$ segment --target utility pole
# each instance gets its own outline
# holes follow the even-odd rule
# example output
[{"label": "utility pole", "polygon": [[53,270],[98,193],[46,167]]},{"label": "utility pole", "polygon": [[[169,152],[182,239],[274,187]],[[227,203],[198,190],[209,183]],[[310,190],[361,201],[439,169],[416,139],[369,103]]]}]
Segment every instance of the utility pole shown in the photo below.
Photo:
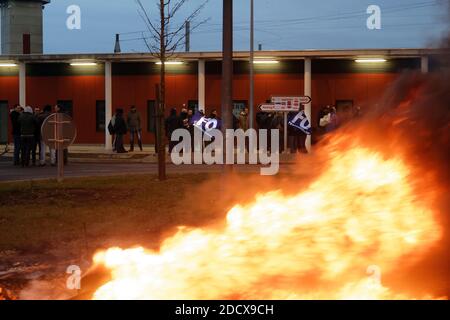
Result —
[{"label": "utility pole", "polygon": [[[226,136],[226,130],[233,128],[232,118],[233,100],[232,96],[233,76],[233,0],[223,0],[223,50],[222,73],[222,102],[221,106],[222,114],[222,130],[224,134],[224,139]],[[225,166],[225,171],[227,172],[232,170],[232,166]],[[224,142],[224,150],[225,162],[227,157],[226,152],[226,146]]]},{"label": "utility pole", "polygon": [[121,53],[120,40],[120,34],[116,34],[116,39],[115,44],[114,53]]},{"label": "utility pole", "polygon": [[254,128],[254,72],[254,0],[249,0],[251,1],[250,16],[250,82],[249,113],[249,128],[252,129]]},{"label": "utility pole", "polygon": [[186,21],[185,26],[185,51],[188,52],[190,51],[190,21]]}]

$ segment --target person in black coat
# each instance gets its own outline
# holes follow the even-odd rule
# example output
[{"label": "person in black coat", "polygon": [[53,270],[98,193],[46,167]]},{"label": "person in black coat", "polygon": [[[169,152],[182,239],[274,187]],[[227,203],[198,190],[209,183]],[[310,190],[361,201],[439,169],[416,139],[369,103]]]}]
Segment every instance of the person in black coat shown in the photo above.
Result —
[{"label": "person in black coat", "polygon": [[20,124],[18,120],[20,115],[23,111],[23,107],[19,106],[21,105],[15,104],[14,109],[10,112],[10,116],[12,128],[12,132],[14,145],[14,165],[16,166],[20,165],[21,142],[21,133]]},{"label": "person in black coat", "polygon": [[178,129],[183,128],[183,120],[179,117],[177,116],[177,112],[175,108],[172,108],[169,116],[165,121],[165,127],[166,135],[169,141],[169,152],[172,152],[173,149],[178,142],[174,141],[175,142],[171,141],[171,137],[173,132]]},{"label": "person in black coat", "polygon": [[37,120],[33,113],[33,109],[29,106],[24,108],[24,112],[21,113],[18,119],[20,125],[21,131],[21,155],[22,167],[28,167],[30,163],[30,157],[33,147],[35,139],[35,133],[37,125]]},{"label": "person in black coat", "polygon": [[116,136],[115,143],[115,149],[117,153],[127,153],[127,152],[124,147],[123,142],[123,138],[126,133],[127,133],[127,125],[125,120],[123,116],[124,111],[120,108],[116,109],[114,128],[114,131]]}]

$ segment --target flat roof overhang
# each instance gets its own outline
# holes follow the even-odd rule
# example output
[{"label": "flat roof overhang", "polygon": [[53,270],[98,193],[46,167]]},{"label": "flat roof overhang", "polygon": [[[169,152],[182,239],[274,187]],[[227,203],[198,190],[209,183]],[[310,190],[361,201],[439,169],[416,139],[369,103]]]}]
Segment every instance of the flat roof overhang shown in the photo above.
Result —
[{"label": "flat roof overhang", "polygon": [[[441,55],[450,54],[450,49],[363,49],[341,50],[312,50],[290,51],[255,51],[255,58],[273,58],[283,60],[295,60],[307,58],[320,59],[354,59],[360,57],[375,57],[398,58],[419,58],[425,56]],[[0,60],[30,63],[43,63],[47,62],[52,63],[68,63],[75,60],[94,60],[100,62],[104,61],[121,62],[142,62],[157,61],[156,57],[150,53],[124,53],[114,54],[40,54],[18,55],[0,55]],[[193,61],[204,60],[209,61],[222,60],[222,52],[180,52],[175,54],[176,58],[171,59],[187,61]],[[232,56],[236,60],[249,60],[249,51],[235,51]]]}]

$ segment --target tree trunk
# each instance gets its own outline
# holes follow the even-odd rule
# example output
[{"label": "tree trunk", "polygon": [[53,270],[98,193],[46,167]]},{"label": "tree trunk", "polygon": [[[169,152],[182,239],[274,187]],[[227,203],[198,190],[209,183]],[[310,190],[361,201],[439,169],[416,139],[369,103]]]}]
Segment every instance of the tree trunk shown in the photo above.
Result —
[{"label": "tree trunk", "polygon": [[160,77],[160,89],[158,111],[159,130],[158,139],[158,172],[159,180],[161,181],[166,179],[165,146],[165,138],[164,140],[165,132],[164,120],[165,102],[165,68],[166,54],[165,50],[166,48],[165,43],[166,39],[165,22],[165,7],[164,0],[160,0],[161,31],[160,44],[160,58],[161,62]]}]

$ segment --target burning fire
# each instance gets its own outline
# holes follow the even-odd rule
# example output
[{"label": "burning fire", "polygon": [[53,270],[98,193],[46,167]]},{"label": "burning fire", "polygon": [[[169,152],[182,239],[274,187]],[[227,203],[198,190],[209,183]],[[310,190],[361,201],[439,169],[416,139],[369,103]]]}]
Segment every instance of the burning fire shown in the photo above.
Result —
[{"label": "burning fire", "polygon": [[141,247],[130,249],[111,248],[95,254],[94,265],[106,267],[111,273],[111,280],[97,289],[93,299],[382,299],[425,298],[398,294],[383,286],[381,275],[393,272],[400,261],[404,262],[408,254],[419,258],[441,238],[442,231],[424,200],[415,195],[409,182],[411,173],[405,163],[399,159],[384,159],[382,155],[365,148],[357,147],[334,154],[329,166],[309,187],[292,196],[285,196],[280,190],[259,195],[253,203],[245,206],[237,205],[228,212],[226,224],[222,227],[205,229],[192,229],[180,228],[177,234],[163,242],[159,252],[149,251]]}]

